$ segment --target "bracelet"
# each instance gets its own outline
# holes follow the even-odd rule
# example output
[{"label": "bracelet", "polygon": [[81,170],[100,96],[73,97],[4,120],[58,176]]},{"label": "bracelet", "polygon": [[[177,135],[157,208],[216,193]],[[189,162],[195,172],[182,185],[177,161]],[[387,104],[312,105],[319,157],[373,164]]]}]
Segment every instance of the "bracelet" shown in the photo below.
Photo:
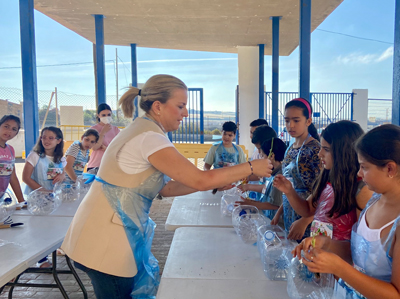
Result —
[{"label": "bracelet", "polygon": [[252,165],[250,161],[246,161],[248,162],[251,169],[251,175],[253,175],[253,169]]}]

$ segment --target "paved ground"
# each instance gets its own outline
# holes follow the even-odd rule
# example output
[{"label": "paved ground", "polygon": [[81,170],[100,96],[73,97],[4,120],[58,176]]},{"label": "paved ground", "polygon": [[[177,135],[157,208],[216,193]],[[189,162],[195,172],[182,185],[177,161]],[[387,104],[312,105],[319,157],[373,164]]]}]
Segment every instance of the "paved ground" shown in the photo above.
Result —
[{"label": "paved ground", "polygon": [[[169,231],[165,231],[165,224],[173,199],[171,198],[167,198],[162,200],[154,200],[150,213],[150,217],[154,220],[157,225],[153,241],[152,252],[159,261],[160,267],[162,273],[174,233]],[[13,298],[52,299],[58,299],[63,297],[58,289],[34,288],[22,287],[24,288],[16,288],[13,294]],[[78,286],[72,275],[60,275],[61,281],[71,299],[79,299],[84,298]],[[54,283],[51,274],[24,274],[20,280],[21,282],[34,283]],[[89,278],[81,271],[77,270],[80,277],[88,291],[89,298],[95,298]],[[65,258],[59,256],[57,265],[61,269],[68,269]],[[17,163],[16,166],[18,176],[21,180],[22,175],[23,163]],[[4,288],[6,289],[0,294],[0,298],[8,298],[8,288]]]}]

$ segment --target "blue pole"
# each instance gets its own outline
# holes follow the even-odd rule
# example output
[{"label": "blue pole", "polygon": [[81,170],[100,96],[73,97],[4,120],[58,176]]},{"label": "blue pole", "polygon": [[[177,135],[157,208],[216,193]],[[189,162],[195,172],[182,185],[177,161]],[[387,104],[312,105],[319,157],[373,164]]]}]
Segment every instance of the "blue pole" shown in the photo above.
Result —
[{"label": "blue pole", "polygon": [[[137,63],[137,45],[135,44],[131,44],[131,66],[132,86],[134,87],[138,87],[138,82]],[[138,99],[137,97],[134,101],[135,110],[134,113],[134,120],[137,116],[138,118]]]},{"label": "blue pole", "polygon": [[35,40],[34,15],[34,0],[19,0],[20,20],[21,53],[22,72],[23,94],[24,130],[25,128],[25,152],[27,156],[34,146],[38,138],[39,134],[38,100],[37,93],[37,82],[36,63]]},{"label": "blue pole", "polygon": [[259,44],[259,118],[263,118],[265,117],[264,106],[264,44]]},{"label": "blue pole", "polygon": [[279,91],[279,22],[282,17],[276,16],[271,17],[272,23],[272,108],[272,119],[270,124],[275,131],[279,134],[279,129],[278,120],[279,116],[278,113]]},{"label": "blue pole", "polygon": [[299,96],[311,102],[310,95],[310,58],[311,36],[311,0],[300,0],[300,23],[299,54]]},{"label": "blue pole", "polygon": [[394,51],[393,56],[393,81],[392,104],[392,123],[400,126],[400,64],[400,6],[400,0],[396,0],[395,15]]},{"label": "blue pole", "polygon": [[201,87],[200,92],[200,143],[203,144],[204,144],[204,114],[203,97],[203,90]]},{"label": "blue pole", "polygon": [[97,77],[96,75],[97,82],[97,86],[98,104],[106,103],[106,95],[105,72],[105,66],[104,43],[104,15],[94,15],[95,21],[95,26],[96,48],[96,65]]}]

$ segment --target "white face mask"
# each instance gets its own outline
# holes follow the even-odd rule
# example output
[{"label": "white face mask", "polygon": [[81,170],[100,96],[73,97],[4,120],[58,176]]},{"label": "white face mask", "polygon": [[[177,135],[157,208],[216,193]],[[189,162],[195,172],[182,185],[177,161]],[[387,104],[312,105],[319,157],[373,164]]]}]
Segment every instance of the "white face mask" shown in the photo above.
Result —
[{"label": "white face mask", "polygon": [[102,123],[107,124],[111,123],[112,121],[112,117],[108,116],[106,117],[101,117],[100,120]]}]

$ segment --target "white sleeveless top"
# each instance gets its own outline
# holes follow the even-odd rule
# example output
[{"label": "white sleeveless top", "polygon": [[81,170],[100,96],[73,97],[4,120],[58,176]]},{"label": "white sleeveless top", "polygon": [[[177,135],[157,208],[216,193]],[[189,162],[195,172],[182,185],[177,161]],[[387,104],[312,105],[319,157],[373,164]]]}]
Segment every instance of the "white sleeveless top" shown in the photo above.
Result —
[{"label": "white sleeveless top", "polygon": [[[386,224],[379,229],[370,229],[367,224],[365,219],[366,215],[366,211],[364,212],[362,216],[357,229],[357,233],[363,237],[365,239],[370,242],[373,242],[381,239],[381,231],[387,227],[394,223],[395,219]],[[368,207],[369,209],[372,205]]]}]

